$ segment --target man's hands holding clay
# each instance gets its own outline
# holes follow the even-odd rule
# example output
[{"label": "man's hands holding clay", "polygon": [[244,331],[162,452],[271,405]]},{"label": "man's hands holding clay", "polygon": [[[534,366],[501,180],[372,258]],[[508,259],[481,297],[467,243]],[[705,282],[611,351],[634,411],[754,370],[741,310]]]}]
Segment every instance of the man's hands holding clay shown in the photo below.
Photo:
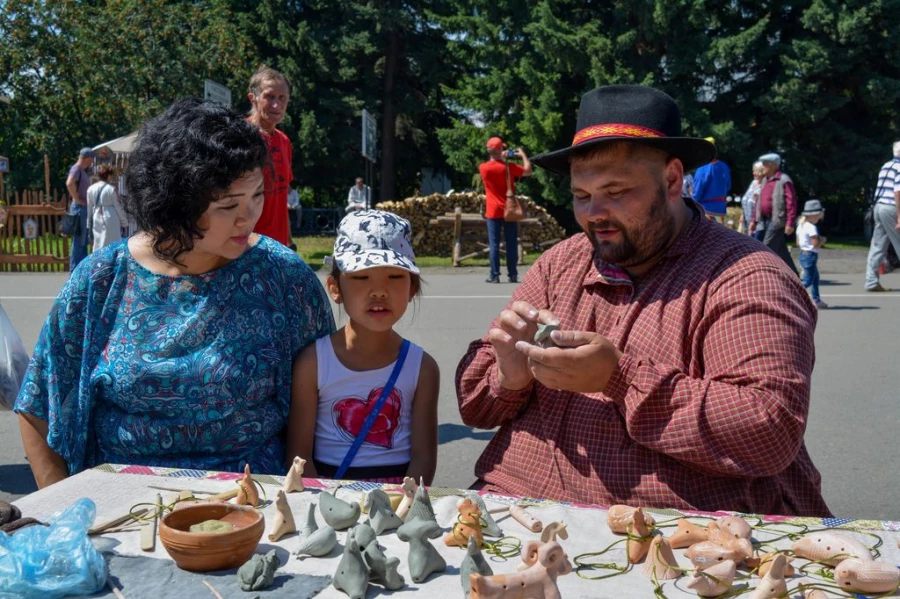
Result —
[{"label": "man's hands holding clay", "polygon": [[494,348],[498,367],[500,386],[510,390],[524,389],[533,379],[550,388],[579,392],[603,392],[622,355],[610,340],[594,332],[553,330],[549,337],[557,347],[536,345],[534,340],[539,324],[559,326],[559,321],[549,310],[538,310],[526,302],[517,301],[500,314],[497,327],[489,330],[488,339]]}]

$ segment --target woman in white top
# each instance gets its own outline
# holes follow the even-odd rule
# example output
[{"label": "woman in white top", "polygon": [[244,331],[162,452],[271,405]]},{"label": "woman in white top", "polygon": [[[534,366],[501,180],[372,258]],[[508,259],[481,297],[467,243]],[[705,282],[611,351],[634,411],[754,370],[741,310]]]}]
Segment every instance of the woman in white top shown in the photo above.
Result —
[{"label": "woman in white top", "polygon": [[117,195],[114,185],[108,182],[114,172],[111,166],[101,165],[97,172],[100,181],[90,186],[87,192],[87,228],[93,235],[93,252],[122,239],[122,230],[127,224],[127,217]]}]

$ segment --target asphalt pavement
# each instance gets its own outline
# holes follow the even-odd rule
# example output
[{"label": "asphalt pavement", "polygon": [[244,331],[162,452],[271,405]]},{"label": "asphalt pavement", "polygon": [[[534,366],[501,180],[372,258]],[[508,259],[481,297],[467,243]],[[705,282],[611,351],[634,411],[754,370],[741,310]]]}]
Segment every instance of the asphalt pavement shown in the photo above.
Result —
[{"label": "asphalt pavement", "polygon": [[[900,443],[896,443],[900,422],[900,392],[897,351],[900,334],[900,292],[877,294],[863,292],[864,251],[824,252],[821,261],[823,299],[831,306],[820,313],[816,334],[817,361],[813,377],[812,402],[806,437],[808,448],[823,477],[823,493],[834,514],[843,517],[900,520],[898,469],[900,465]],[[469,342],[483,335],[492,319],[505,305],[515,285],[485,283],[486,268],[424,269],[424,296],[412,305],[397,330],[426,349],[441,366],[440,437],[438,468],[435,484],[461,488],[472,484],[474,463],[493,433],[464,426],[459,417],[453,383],[456,367]],[[66,276],[59,274],[0,274],[0,300],[30,352],[46,315]],[[15,414],[0,411],[0,499],[14,498],[36,490],[24,457]],[[883,276],[883,285],[900,289],[900,273]]]}]

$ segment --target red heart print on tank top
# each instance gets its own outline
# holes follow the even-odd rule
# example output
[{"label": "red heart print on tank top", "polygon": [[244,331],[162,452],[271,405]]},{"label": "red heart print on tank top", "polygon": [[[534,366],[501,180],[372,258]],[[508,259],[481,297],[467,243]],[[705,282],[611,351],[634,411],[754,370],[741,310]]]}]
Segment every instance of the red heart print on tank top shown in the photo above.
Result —
[{"label": "red heart print on tank top", "polygon": [[[334,403],[332,408],[335,425],[351,440],[357,437],[370,411],[375,405],[384,388],[372,389],[366,400],[354,397],[344,398]],[[399,425],[402,402],[400,392],[395,388],[391,392],[366,437],[364,442],[389,449],[393,447],[393,437]]]}]

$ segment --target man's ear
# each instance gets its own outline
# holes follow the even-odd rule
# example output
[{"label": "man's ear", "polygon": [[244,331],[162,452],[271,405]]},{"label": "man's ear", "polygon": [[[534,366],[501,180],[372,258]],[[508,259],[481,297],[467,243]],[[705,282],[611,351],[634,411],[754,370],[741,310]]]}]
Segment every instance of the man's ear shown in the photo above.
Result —
[{"label": "man's ear", "polygon": [[671,156],[666,164],[663,176],[667,199],[680,201],[683,187],[684,172],[683,165],[680,159]]},{"label": "man's ear", "polygon": [[247,98],[251,104],[251,108],[255,100],[255,94],[251,93],[253,92],[248,92],[246,95]]}]

